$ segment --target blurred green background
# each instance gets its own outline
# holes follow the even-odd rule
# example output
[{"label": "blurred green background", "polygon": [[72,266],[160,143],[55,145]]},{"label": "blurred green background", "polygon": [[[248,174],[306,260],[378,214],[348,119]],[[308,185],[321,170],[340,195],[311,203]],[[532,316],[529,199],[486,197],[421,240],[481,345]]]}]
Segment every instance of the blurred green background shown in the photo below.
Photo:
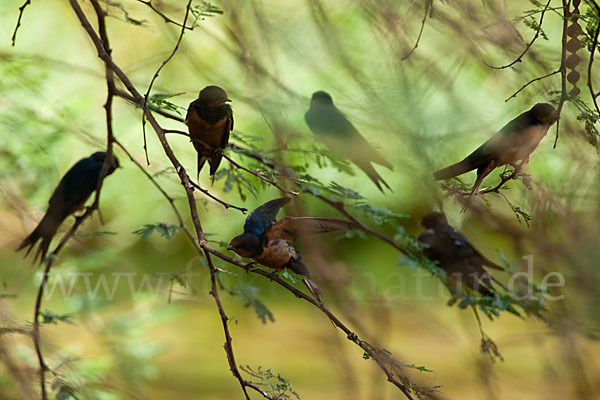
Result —
[{"label": "blurred green background", "polygon": [[[597,267],[600,211],[598,153],[589,141],[575,103],[564,104],[557,149],[553,149],[554,127],[538,148],[526,170],[533,182],[529,191],[520,181],[509,182],[505,197],[492,194],[476,200],[468,213],[459,214],[462,203],[442,192],[430,172],[460,160],[510,120],[534,104],[556,99],[560,84],[559,74],[533,84],[508,102],[504,101],[528,81],[559,68],[562,19],[557,11],[547,11],[543,28],[548,40],[539,39],[522,62],[501,71],[485,66],[512,62],[535,33],[520,17],[537,8],[535,2],[479,1],[434,2],[417,49],[404,61],[418,35],[426,5],[419,1],[352,0],[239,0],[212,3],[223,12],[206,15],[185,35],[178,52],[160,73],[151,93],[180,94],[170,99],[183,113],[202,87],[216,83],[227,90],[234,110],[236,137],[231,142],[261,149],[309,149],[316,142],[303,120],[312,92],[327,89],[338,106],[369,141],[394,165],[394,171],[379,170],[394,192],[382,194],[356,166],[353,175],[318,165],[313,155],[292,151],[264,153],[300,167],[326,185],[333,181],[363,194],[371,205],[407,215],[402,224],[409,234],[419,234],[417,223],[424,214],[440,207],[481,252],[499,262],[502,254],[524,271],[523,255],[534,255],[534,280],[539,283],[546,273],[558,270],[565,278],[565,287],[550,290],[565,299],[548,303],[550,324],[510,315],[482,321],[486,333],[495,341],[505,361],[493,363],[479,350],[480,334],[472,311],[447,306],[448,295],[426,271],[402,266],[406,261],[390,246],[374,238],[330,234],[298,245],[324,295],[324,302],[361,337],[388,350],[405,363],[428,367],[435,372],[405,371],[423,386],[441,386],[435,396],[456,399],[597,399],[600,380],[598,329],[600,322]],[[224,333],[210,291],[209,272],[181,231],[168,240],[156,232],[145,239],[131,232],[148,224],[177,224],[169,204],[124,153],[114,149],[123,166],[104,182],[101,205],[105,225],[94,215],[58,257],[50,283],[73,283],[70,295],[63,296],[58,285],[41,308],[70,317],[67,323],[45,324],[41,331],[45,358],[55,372],[53,397],[64,387],[76,388],[81,399],[208,399],[243,398],[237,381],[231,376],[223,349]],[[0,327],[28,327],[41,272],[13,251],[43,216],[49,196],[62,175],[79,159],[106,147],[104,66],[66,1],[34,2],[26,8],[14,48],[9,45],[21,1],[0,2],[0,245]],[[257,287],[259,300],[271,310],[275,320],[263,323],[241,297],[221,292],[230,323],[238,365],[268,369],[287,378],[302,399],[380,399],[403,398],[373,363],[317,310],[268,280],[224,265],[223,283],[232,288]],[[167,23],[139,1],[108,2],[108,28],[114,58],[142,93],[177,41],[179,27]],[[28,336],[0,332],[0,399],[22,399],[37,391],[37,360]],[[203,227],[216,249],[226,252],[226,242],[240,233],[246,216],[196,193]],[[120,98],[114,100],[114,133],[140,163],[144,160],[140,111]],[[152,130],[148,129],[149,171],[174,198],[181,213],[189,220],[185,194]],[[212,184],[205,170],[200,183],[225,201],[251,209],[281,194],[240,172],[257,190],[256,196],[221,179]],[[284,211],[304,215],[340,216],[334,209],[307,194]],[[190,174],[195,173],[196,154],[186,137],[169,134],[170,145]],[[186,1],[152,1],[155,6],[176,21],[182,21]],[[581,100],[590,104],[585,86],[588,51],[581,49]],[[158,117],[165,128],[187,130],[182,123]],[[508,205],[518,206],[532,218],[528,225]],[[361,219],[376,230],[393,235],[392,228]],[[191,269],[195,275],[172,281],[172,274]],[[248,158],[230,152],[238,162],[256,168]],[[95,24],[91,4],[82,1],[83,10]],[[498,174],[492,174],[486,182],[492,186]],[[508,273],[495,276],[506,283]],[[225,159],[220,169],[230,170]]]}]

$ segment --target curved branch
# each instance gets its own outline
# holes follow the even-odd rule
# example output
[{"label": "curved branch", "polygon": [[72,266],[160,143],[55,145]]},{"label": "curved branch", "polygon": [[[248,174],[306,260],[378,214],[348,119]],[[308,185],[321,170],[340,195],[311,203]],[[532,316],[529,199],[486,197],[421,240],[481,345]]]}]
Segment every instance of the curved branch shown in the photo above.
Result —
[{"label": "curved branch", "polygon": [[507,102],[511,99],[516,97],[520,92],[533,83],[544,79],[559,73],[561,70],[559,69],[557,70],[540,77],[532,79],[524,85],[518,90],[513,94],[504,101]]},{"label": "curved branch", "polygon": [[414,45],[411,49],[406,55],[402,57],[401,61],[404,61],[408,59],[417,48],[420,42],[420,41],[424,28],[427,18],[431,11],[431,9],[433,5],[433,0],[427,0],[427,2],[425,12],[423,18],[421,22],[420,30]]},{"label": "curved branch", "polygon": [[541,13],[540,19],[536,33],[532,39],[527,45],[523,51],[515,60],[508,64],[502,66],[496,67],[491,65],[484,61],[487,66],[493,69],[503,69],[508,68],[517,63],[522,61],[522,59],[532,46],[539,36],[542,29],[543,20],[546,12],[547,11],[552,0],[549,0]]}]

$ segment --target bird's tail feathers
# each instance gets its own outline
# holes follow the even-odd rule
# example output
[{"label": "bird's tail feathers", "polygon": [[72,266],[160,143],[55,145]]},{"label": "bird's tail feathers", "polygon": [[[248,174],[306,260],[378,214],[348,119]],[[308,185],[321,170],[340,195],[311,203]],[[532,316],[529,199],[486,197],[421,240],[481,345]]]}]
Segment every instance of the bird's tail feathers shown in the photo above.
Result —
[{"label": "bird's tail feathers", "polygon": [[381,192],[385,192],[382,187],[381,184],[383,184],[388,190],[393,191],[387,183],[369,162],[357,164],[358,167],[365,172],[365,173],[373,182],[378,188]]},{"label": "bird's tail feathers", "polygon": [[197,180],[199,183],[199,175],[204,165],[207,160],[207,158],[198,153],[197,164]]},{"label": "bird's tail feathers", "polygon": [[467,159],[451,165],[447,167],[434,172],[433,175],[434,179],[438,180],[442,180],[449,179],[454,177],[465,173],[473,169],[474,169],[469,161]]},{"label": "bird's tail feathers", "polygon": [[320,296],[321,291],[312,279],[308,278],[302,280],[304,284],[313,296],[318,303],[322,303]]},{"label": "bird's tail feathers", "polygon": [[58,227],[57,221],[53,221],[52,217],[46,214],[42,220],[38,225],[22,242],[16,250],[17,251],[27,248],[24,258],[26,258],[37,243],[41,239],[40,243],[34,257],[34,262],[39,258],[40,264],[44,259],[48,251],[52,239]]}]

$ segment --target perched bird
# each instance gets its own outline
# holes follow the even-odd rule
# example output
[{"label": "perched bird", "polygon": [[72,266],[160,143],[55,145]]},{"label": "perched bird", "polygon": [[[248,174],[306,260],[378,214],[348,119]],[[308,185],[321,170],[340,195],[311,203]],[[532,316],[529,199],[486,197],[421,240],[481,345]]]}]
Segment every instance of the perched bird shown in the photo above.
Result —
[{"label": "perched bird", "polygon": [[339,230],[348,230],[359,229],[359,226],[351,222],[339,219],[320,217],[293,217],[287,216],[276,220],[279,209],[289,202],[290,198],[279,198],[268,202],[262,205],[249,214],[244,225],[244,233],[232,239],[228,248],[243,257],[250,258],[256,262],[278,271],[287,268],[295,273],[305,276],[303,282],[318,302],[321,302],[317,285],[312,281],[308,270],[297,250],[289,244],[303,235],[329,232]]},{"label": "perched bird", "polygon": [[327,146],[335,152],[343,153],[355,164],[366,173],[379,189],[383,193],[382,184],[391,190],[389,186],[373,167],[372,162],[393,170],[392,165],[388,162],[363,138],[355,127],[333,103],[332,97],[326,91],[317,91],[312,96],[309,110],[305,114],[305,121],[314,134],[318,136]]},{"label": "perched bird", "polygon": [[504,268],[496,264],[477,251],[460,232],[449,225],[445,215],[439,212],[432,212],[424,217],[420,223],[427,230],[419,235],[418,240],[429,246],[423,250],[425,254],[431,261],[438,261],[440,267],[446,271],[450,290],[455,294],[461,294],[461,285],[465,285],[471,289],[485,296],[493,297],[494,288],[492,281],[496,282],[501,288],[507,289],[483,268],[484,265],[497,270],[504,270]]},{"label": "perched bird", "polygon": [[222,151],[228,144],[230,132],[233,130],[233,113],[231,107],[226,103],[231,101],[224,90],[217,86],[208,86],[201,90],[197,99],[190,103],[186,117],[186,123],[188,127],[191,140],[198,154],[197,169],[198,177],[205,162],[208,161],[210,166],[210,175],[213,176],[217,170],[222,158]]},{"label": "perched bird", "polygon": [[436,171],[433,175],[436,180],[449,179],[477,168],[477,178],[463,209],[465,211],[472,197],[476,193],[484,178],[496,168],[507,164],[513,166],[517,172],[529,161],[529,157],[546,134],[551,125],[557,120],[554,107],[546,103],[538,103],[534,107],[515,118],[463,160],[446,168]]},{"label": "perched bird", "polygon": [[[41,242],[35,255],[34,260],[39,257],[41,263],[45,257],[51,241],[63,221],[71,214],[78,210],[82,210],[87,200],[96,189],[107,156],[107,152],[95,152],[90,156],[79,161],[62,177],[49,200],[49,206],[42,220],[29,236],[25,238],[17,250],[18,251],[28,246],[26,257],[40,238]],[[106,176],[111,175],[119,165],[117,158],[113,155],[107,164]]]}]

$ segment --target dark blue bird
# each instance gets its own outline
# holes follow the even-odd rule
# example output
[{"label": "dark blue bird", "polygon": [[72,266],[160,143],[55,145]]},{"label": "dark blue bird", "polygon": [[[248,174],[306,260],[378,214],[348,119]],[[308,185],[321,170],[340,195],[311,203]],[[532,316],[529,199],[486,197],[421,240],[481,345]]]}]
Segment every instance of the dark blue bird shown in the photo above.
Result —
[{"label": "dark blue bird", "polygon": [[[34,260],[38,258],[42,261],[45,257],[52,239],[62,222],[72,213],[83,208],[87,200],[96,189],[107,154],[106,152],[95,152],[90,156],[79,161],[63,176],[50,198],[48,209],[41,221],[31,234],[25,238],[17,250],[18,251],[28,246],[26,257],[37,242],[42,239],[35,256]],[[119,165],[117,158],[113,156],[108,163],[107,176],[113,173]]]},{"label": "dark blue bird", "polygon": [[261,264],[279,271],[286,268],[307,278],[302,281],[318,302],[321,302],[317,285],[312,281],[308,270],[297,250],[289,244],[303,235],[329,232],[339,230],[346,230],[361,229],[358,225],[341,219],[321,217],[293,217],[287,216],[276,220],[279,209],[289,202],[290,198],[279,198],[268,202],[262,205],[249,214],[244,225],[244,233],[232,239],[228,248],[243,257],[249,258]]}]

